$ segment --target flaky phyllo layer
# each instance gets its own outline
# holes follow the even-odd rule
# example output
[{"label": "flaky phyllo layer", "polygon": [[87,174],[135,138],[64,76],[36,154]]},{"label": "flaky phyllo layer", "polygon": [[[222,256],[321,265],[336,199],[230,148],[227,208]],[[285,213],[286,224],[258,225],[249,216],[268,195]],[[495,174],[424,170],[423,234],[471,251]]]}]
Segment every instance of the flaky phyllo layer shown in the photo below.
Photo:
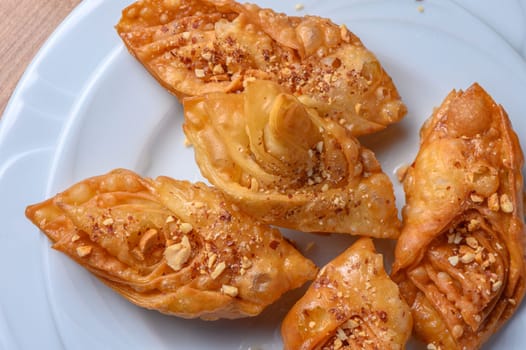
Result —
[{"label": "flaky phyllo layer", "polygon": [[316,269],[313,263],[305,258],[284,239],[277,230],[258,222],[242,213],[219,192],[201,183],[194,184],[165,177],[147,179],[127,170],[114,170],[108,174],[83,180],[47,201],[27,207],[26,214],[51,240],[54,248],[64,253],[97,276],[100,280],[132,302],[143,307],[186,318],[200,317],[205,319],[236,318],[256,315],[290,289],[298,287],[315,276]]},{"label": "flaky phyllo layer", "polygon": [[292,17],[250,4],[242,4],[229,0],[142,0],[125,8],[116,29],[129,50],[163,86],[180,98],[214,92],[234,92],[243,90],[246,82],[255,79],[270,80],[280,84],[286,91],[299,97],[309,106],[317,109],[321,116],[327,117],[344,125],[355,135],[366,134],[380,130],[402,118],[407,112],[395,87],[375,56],[365,48],[361,41],[344,26],[339,26],[326,19],[315,16]]},{"label": "flaky phyllo layer", "polygon": [[422,128],[420,150],[404,181],[407,203],[403,211],[404,226],[396,248],[393,274],[412,309],[416,334],[426,342],[445,349],[476,349],[513,314],[523,297],[525,272],[524,245],[523,178],[521,172],[523,164],[523,155],[516,135],[505,112],[479,85],[475,84],[464,92],[452,92]]},{"label": "flaky phyllo layer", "polygon": [[382,255],[377,253],[371,238],[361,238],[323,267],[305,294],[291,309],[283,321],[281,329],[285,349],[290,350],[349,350],[353,349],[376,350],[380,349],[391,350],[405,349],[405,345],[411,334],[412,319],[409,307],[401,297],[398,287],[384,271]]},{"label": "flaky phyllo layer", "polygon": [[315,231],[360,234],[374,237],[393,238],[398,236],[399,226],[392,185],[389,179],[383,172],[373,153],[360,145],[347,129],[328,119],[320,117],[316,110],[305,106],[301,101],[274,82],[258,80],[250,82],[242,93],[215,93],[184,100],[185,119],[184,130],[195,151],[196,160],[204,176],[242,209],[257,218],[271,224],[309,232]]}]

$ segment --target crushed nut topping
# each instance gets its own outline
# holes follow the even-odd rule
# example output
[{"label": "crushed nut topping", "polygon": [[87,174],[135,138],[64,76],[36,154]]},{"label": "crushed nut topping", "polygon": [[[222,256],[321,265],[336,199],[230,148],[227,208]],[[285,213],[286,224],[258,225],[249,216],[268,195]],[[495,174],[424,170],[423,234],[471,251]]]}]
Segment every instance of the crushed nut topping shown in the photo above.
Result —
[{"label": "crushed nut topping", "polygon": [[476,238],[470,236],[466,238],[466,244],[470,247],[474,249],[477,249],[479,245],[478,246],[478,242]]},{"label": "crushed nut topping", "polygon": [[215,280],[215,279],[221,275],[226,268],[226,266],[225,262],[220,262],[220,263],[216,265],[215,269],[213,270],[211,274],[211,278]]},{"label": "crushed nut topping", "polygon": [[92,247],[90,246],[81,246],[76,248],[77,255],[80,257],[84,257],[89,255],[92,251]]},{"label": "crushed nut topping", "polygon": [[453,266],[456,266],[457,265],[459,261],[459,257],[455,255],[456,256],[452,256],[448,258],[449,263]]},{"label": "crushed nut topping", "polygon": [[512,213],[514,209],[513,203],[511,201],[508,195],[507,194],[503,194],[500,198],[500,206],[501,210],[505,213]]},{"label": "crushed nut topping", "polygon": [[181,270],[184,265],[190,257],[191,253],[191,246],[189,240],[187,236],[183,236],[181,242],[168,246],[165,250],[164,255],[168,265],[175,271]]},{"label": "crushed nut topping", "polygon": [[221,288],[221,292],[232,297],[236,297],[237,296],[239,292],[237,287],[225,284],[223,284]]},{"label": "crushed nut topping", "polygon": [[197,78],[203,78],[205,77],[205,73],[203,69],[196,69],[195,68],[194,73]]},{"label": "crushed nut topping", "polygon": [[469,252],[460,257],[460,261],[465,264],[468,264],[474,261],[475,259],[475,254]]},{"label": "crushed nut topping", "polygon": [[191,232],[193,230],[193,226],[189,223],[182,222],[179,226],[180,229],[183,234],[187,234]]},{"label": "crushed nut topping", "polygon": [[484,200],[485,199],[481,196],[475,193],[472,193],[470,196],[470,200],[471,198],[472,202],[477,203],[482,203]]},{"label": "crushed nut topping", "polygon": [[500,210],[499,198],[497,193],[493,193],[488,199],[488,208],[493,211],[496,212]]},{"label": "crushed nut topping", "polygon": [[114,222],[112,218],[109,218],[105,219],[102,223],[103,225],[108,226],[113,224]]},{"label": "crushed nut topping", "polygon": [[457,338],[457,339],[461,337],[463,335],[464,331],[463,327],[460,325],[454,325],[452,329],[452,333],[453,337]]},{"label": "crushed nut topping", "polygon": [[492,288],[491,286],[492,292],[497,292],[501,287],[503,283],[501,280],[498,280],[493,283],[492,284]]}]

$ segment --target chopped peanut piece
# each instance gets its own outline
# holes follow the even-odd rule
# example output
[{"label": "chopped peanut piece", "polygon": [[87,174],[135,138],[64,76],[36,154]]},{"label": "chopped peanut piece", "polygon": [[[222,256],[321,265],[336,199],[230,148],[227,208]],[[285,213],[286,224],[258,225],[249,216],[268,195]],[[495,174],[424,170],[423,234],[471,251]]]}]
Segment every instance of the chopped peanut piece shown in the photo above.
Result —
[{"label": "chopped peanut piece", "polygon": [[508,213],[512,213],[514,209],[513,203],[511,201],[508,195],[507,194],[503,194],[500,198],[500,207],[503,212]]},{"label": "chopped peanut piece", "polygon": [[221,292],[232,297],[236,297],[237,296],[239,292],[237,287],[229,285],[224,284],[221,288]]},{"label": "chopped peanut piece", "polygon": [[90,246],[81,246],[76,248],[77,255],[80,257],[84,257],[88,255],[92,252],[92,247]]},{"label": "chopped peanut piece", "polygon": [[493,211],[495,212],[499,211],[500,207],[498,194],[497,193],[493,193],[488,199],[488,208]]},{"label": "chopped peanut piece", "polygon": [[164,253],[167,263],[174,271],[178,271],[182,269],[183,265],[187,262],[190,257],[191,253],[191,246],[189,240],[187,236],[183,236],[183,237],[180,243],[177,243],[166,248]]}]

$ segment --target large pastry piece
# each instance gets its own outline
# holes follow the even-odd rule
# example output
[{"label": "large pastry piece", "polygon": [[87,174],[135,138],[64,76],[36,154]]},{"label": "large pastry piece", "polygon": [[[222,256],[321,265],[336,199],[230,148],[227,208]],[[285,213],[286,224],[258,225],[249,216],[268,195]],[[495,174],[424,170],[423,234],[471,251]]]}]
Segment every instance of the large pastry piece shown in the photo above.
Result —
[{"label": "large pastry piece", "polygon": [[375,349],[396,350],[405,349],[405,344],[411,335],[412,321],[410,309],[400,295],[398,287],[384,271],[382,254],[377,254],[371,238],[362,238],[321,269],[318,275],[305,294],[291,309],[282,323],[281,331],[285,350],[341,350],[360,349],[371,350]]},{"label": "large pastry piece", "polygon": [[231,0],[141,0],[124,9],[116,29],[129,50],[163,86],[180,98],[214,92],[234,92],[243,90],[245,82],[256,78],[271,80],[280,84],[290,93],[302,98],[303,102],[317,109],[320,114],[344,125],[355,135],[365,134],[377,131],[401,119],[407,112],[392,81],[375,56],[365,48],[361,41],[344,26],[339,26],[326,19],[315,16],[292,17],[250,4],[241,4]]},{"label": "large pastry piece", "polygon": [[193,184],[164,177],[144,179],[132,172],[124,170],[116,170],[104,175],[87,179],[48,200],[28,207],[25,214],[51,239],[54,248],[64,253],[97,276],[100,280],[138,306],[186,318],[199,317],[205,319],[236,318],[256,315],[290,289],[298,287],[314,277],[317,270],[313,263],[304,257],[282,238],[279,231],[257,222],[239,211],[235,205],[231,204],[217,191],[201,183]]},{"label": "large pastry piece", "polygon": [[307,232],[333,232],[355,234],[386,238],[396,238],[399,233],[399,225],[392,184],[383,172],[373,153],[360,145],[347,129],[329,119],[321,118],[316,110],[307,107],[278,84],[270,81],[257,80],[247,83],[246,89],[240,93],[213,93],[184,100],[185,121],[184,130],[195,151],[196,160],[203,175],[237,205],[251,215],[267,223]]},{"label": "large pastry piece", "polygon": [[464,92],[452,91],[422,128],[420,149],[405,178],[406,205],[403,211],[403,229],[396,247],[393,275],[412,310],[416,335],[432,348],[451,349],[477,349],[514,313],[523,298],[525,283],[523,188],[523,155],[516,135],[504,110],[479,85],[475,84]]}]

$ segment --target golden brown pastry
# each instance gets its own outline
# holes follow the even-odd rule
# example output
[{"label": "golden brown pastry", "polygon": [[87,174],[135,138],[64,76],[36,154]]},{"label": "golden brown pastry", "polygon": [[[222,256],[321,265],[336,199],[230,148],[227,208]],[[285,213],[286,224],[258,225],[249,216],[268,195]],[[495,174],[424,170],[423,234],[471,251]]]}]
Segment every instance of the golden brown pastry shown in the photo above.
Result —
[{"label": "golden brown pastry", "polygon": [[52,198],[27,208],[26,215],[51,239],[54,248],[64,253],[96,275],[100,280],[132,302],[142,307],[186,318],[200,317],[204,319],[237,318],[256,315],[290,289],[298,287],[315,276],[316,269],[313,263],[301,255],[274,229],[256,222],[241,212],[217,191],[201,183],[193,184],[164,177],[144,179],[132,172],[124,170],[116,170],[107,174],[82,181]]},{"label": "golden brown pastry", "polygon": [[285,349],[296,350],[304,350],[313,349],[322,350],[367,349],[383,349],[387,350],[404,349],[412,329],[412,321],[410,309],[400,296],[398,287],[384,271],[382,255],[376,253],[372,240],[368,238],[360,238],[357,242],[321,269],[318,275],[303,297],[296,303],[286,316],[282,324],[281,331]]},{"label": "golden brown pastry", "polygon": [[306,108],[295,96],[285,93],[282,87],[270,81],[257,80],[248,83],[244,92],[236,94],[213,93],[184,100],[185,119],[184,130],[195,151],[195,157],[203,175],[243,210],[267,223],[308,232],[334,232],[367,235],[375,237],[394,238],[399,235],[399,224],[392,185],[371,151],[360,146],[357,140],[341,125],[319,116],[314,109]]},{"label": "golden brown pastry", "polygon": [[373,54],[364,47],[360,40],[343,26],[339,26],[326,19],[314,16],[291,17],[249,4],[241,4],[231,0],[141,0],[124,9],[116,28],[128,49],[163,86],[180,98],[212,92],[232,92],[242,90],[245,82],[254,78],[271,80],[279,83],[289,92],[301,97],[303,102],[317,109],[321,115],[342,123],[356,135],[371,133],[400,120],[407,112],[392,81]]},{"label": "golden brown pastry", "polygon": [[522,202],[523,180],[521,173],[523,157],[518,139],[504,110],[479,85],[475,84],[464,92],[451,92],[422,128],[420,150],[405,179],[406,205],[403,211],[403,229],[396,248],[393,276],[400,285],[402,293],[412,308],[416,334],[425,342],[442,349],[477,349],[512,315],[523,298],[525,273],[524,244],[525,233]]}]

